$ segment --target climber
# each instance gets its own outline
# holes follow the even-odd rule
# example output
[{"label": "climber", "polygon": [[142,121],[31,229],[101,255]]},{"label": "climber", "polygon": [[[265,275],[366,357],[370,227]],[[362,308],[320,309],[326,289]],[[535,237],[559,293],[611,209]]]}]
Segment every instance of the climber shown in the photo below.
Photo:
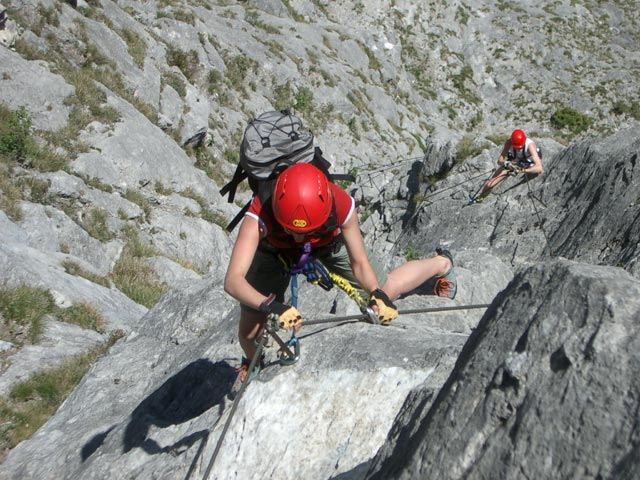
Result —
[{"label": "climber", "polygon": [[[233,249],[224,282],[225,291],[240,302],[239,341],[244,354],[231,395],[237,392],[247,375],[248,367],[256,350],[256,344],[268,315],[277,314],[282,328],[297,330],[302,322],[302,315],[295,307],[283,303],[290,277],[283,274],[282,262],[279,257],[287,259],[290,264],[298,264],[304,251],[320,261],[328,269],[344,277],[368,294],[370,298],[369,306],[379,318],[382,324],[387,324],[399,315],[393,300],[415,289],[435,276],[434,294],[453,299],[457,289],[452,256],[447,250],[439,250],[436,256],[405,263],[386,275],[375,258],[369,259],[360,230],[354,199],[338,186],[330,182],[321,170],[308,163],[300,163],[289,167],[278,176],[271,198],[262,205],[259,195],[255,197],[244,217]],[[259,373],[259,365],[249,379]]]},{"label": "climber", "polygon": [[541,156],[541,151],[530,138],[527,138],[524,131],[520,129],[516,129],[512,133],[510,137],[505,143],[498,160],[498,167],[483,187],[479,194],[469,199],[469,203],[480,203],[491,191],[497,185],[510,175],[514,175],[518,173],[524,173],[528,175],[537,175],[543,171]]}]

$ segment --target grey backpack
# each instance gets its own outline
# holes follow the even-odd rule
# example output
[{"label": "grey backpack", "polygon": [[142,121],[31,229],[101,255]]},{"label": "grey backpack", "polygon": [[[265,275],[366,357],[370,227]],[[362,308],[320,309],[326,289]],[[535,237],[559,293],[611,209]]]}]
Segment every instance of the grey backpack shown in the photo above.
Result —
[{"label": "grey backpack", "polygon": [[[221,195],[228,195],[228,202],[233,203],[238,185],[247,178],[254,195],[259,195],[263,203],[270,197],[277,177],[284,169],[296,163],[312,163],[327,175],[330,180],[355,180],[351,175],[335,175],[329,174],[330,162],[323,158],[321,149],[313,146],[313,133],[303,125],[301,119],[287,110],[266,112],[251,121],[245,129],[240,149],[240,161],[232,178],[220,191]],[[232,231],[248,209],[251,202],[250,200],[229,224],[227,230]]]}]

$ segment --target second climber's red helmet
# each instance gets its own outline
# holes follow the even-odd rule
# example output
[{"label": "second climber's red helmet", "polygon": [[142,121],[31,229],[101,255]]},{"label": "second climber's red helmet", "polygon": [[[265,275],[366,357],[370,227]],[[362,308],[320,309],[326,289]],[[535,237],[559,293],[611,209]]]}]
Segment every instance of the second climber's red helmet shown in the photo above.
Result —
[{"label": "second climber's red helmet", "polygon": [[289,167],[278,176],[272,198],[272,207],[275,218],[283,227],[294,232],[305,233],[318,229],[326,222],[332,211],[333,201],[328,180],[324,173],[316,167],[307,163],[299,163]]},{"label": "second climber's red helmet", "polygon": [[512,132],[511,137],[511,144],[513,148],[520,148],[524,147],[526,140],[526,136],[524,131],[520,129],[517,129]]}]

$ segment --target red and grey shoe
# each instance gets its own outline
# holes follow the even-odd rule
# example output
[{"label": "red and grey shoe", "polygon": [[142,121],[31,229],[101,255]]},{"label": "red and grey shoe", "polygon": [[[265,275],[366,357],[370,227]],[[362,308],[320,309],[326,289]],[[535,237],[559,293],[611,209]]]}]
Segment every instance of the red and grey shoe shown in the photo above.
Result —
[{"label": "red and grey shoe", "polygon": [[448,298],[452,300],[455,298],[457,291],[457,281],[454,269],[453,257],[449,251],[438,247],[436,250],[437,255],[445,256],[451,263],[451,267],[444,275],[437,277],[434,287],[434,294],[438,296]]},{"label": "red and grey shoe", "polygon": [[248,383],[258,376],[264,364],[264,353],[260,360],[254,368],[252,372],[249,375],[249,367],[251,362],[252,361],[242,356],[242,361],[240,366],[236,368],[236,379],[234,382],[228,395],[229,400],[234,400],[243,384],[244,382]]}]

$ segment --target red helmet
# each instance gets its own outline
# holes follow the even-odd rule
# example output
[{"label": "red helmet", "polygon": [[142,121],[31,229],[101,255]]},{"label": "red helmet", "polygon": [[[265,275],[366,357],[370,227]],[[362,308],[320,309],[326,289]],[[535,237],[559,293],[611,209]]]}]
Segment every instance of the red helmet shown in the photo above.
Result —
[{"label": "red helmet", "polygon": [[526,136],[524,131],[520,129],[517,129],[512,132],[511,137],[511,146],[514,148],[520,148],[524,147],[526,139]]},{"label": "red helmet", "polygon": [[324,224],[331,214],[333,201],[327,177],[316,167],[308,163],[298,163],[289,167],[278,176],[272,198],[272,207],[275,218],[285,228],[295,232],[304,233],[316,230]]}]

